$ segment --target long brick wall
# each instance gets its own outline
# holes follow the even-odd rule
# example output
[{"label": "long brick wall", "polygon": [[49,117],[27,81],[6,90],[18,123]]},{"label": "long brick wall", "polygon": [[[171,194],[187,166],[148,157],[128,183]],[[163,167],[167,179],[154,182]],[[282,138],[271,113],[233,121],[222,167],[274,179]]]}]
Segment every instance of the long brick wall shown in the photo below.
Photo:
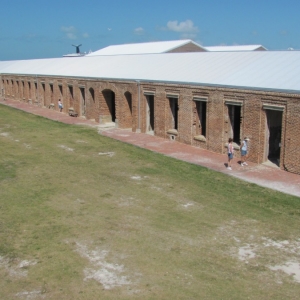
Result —
[{"label": "long brick wall", "polygon": [[[63,112],[68,113],[70,109],[82,116],[100,123],[114,122],[117,127],[130,129],[134,131],[147,132],[152,113],[154,129],[154,134],[163,138],[170,139],[214,152],[221,153],[226,153],[226,142],[234,133],[237,141],[236,150],[242,138],[247,135],[250,139],[249,161],[260,164],[267,160],[269,139],[267,110],[279,111],[275,116],[282,115],[279,165],[281,169],[291,172],[300,174],[300,159],[298,141],[300,130],[300,94],[289,94],[261,91],[231,89],[190,85],[184,85],[129,81],[106,81],[97,79],[50,77],[32,77],[17,75],[5,75],[1,74],[1,96],[12,99],[51,109],[58,110],[58,98],[62,101],[64,106]],[[201,109],[206,109],[205,126],[201,122]],[[153,106],[149,109],[150,101],[154,101]],[[173,128],[177,119],[177,129]],[[202,133],[205,127],[205,137]],[[206,104],[199,104],[202,100]]]}]

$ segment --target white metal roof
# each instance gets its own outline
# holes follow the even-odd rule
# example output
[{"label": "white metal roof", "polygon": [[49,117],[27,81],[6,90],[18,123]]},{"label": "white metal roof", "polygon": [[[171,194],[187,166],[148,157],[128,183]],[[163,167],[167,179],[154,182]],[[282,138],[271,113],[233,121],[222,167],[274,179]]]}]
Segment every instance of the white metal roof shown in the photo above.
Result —
[{"label": "white metal roof", "polygon": [[225,51],[248,51],[263,50],[267,50],[264,46],[260,45],[235,45],[233,46],[211,46],[205,47],[206,50],[211,51],[220,51],[218,52]]},{"label": "white metal roof", "polygon": [[126,55],[59,58],[0,62],[0,73],[7,74],[21,74],[35,76],[55,76],[82,77],[104,79],[127,80],[153,81],[201,85],[208,85],[239,88],[280,91],[300,93],[300,51],[252,51],[247,52],[207,52],[185,53],[132,55]]},{"label": "white metal roof", "polygon": [[205,48],[199,45],[191,40],[176,40],[174,41],[165,41],[155,42],[137,43],[117,45],[112,45],[91,53],[90,53],[85,56],[107,55],[116,55],[137,54],[146,54],[165,53],[172,50],[187,44],[192,43],[197,46],[201,49],[205,50]]}]

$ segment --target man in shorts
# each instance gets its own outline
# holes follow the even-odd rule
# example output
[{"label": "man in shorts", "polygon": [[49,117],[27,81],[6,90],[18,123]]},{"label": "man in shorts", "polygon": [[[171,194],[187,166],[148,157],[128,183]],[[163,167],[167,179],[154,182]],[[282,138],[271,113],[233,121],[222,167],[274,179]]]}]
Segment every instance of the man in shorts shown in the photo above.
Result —
[{"label": "man in shorts", "polygon": [[248,165],[246,161],[246,160],[248,156],[248,146],[249,138],[247,137],[246,136],[242,142],[241,147],[241,166],[246,166]]}]

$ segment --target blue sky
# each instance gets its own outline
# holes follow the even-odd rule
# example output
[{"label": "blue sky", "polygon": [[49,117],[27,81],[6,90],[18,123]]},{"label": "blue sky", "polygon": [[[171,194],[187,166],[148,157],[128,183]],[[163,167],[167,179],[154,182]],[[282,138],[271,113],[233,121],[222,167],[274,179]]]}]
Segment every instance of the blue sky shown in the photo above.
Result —
[{"label": "blue sky", "polygon": [[191,39],[205,46],[261,44],[270,50],[285,50],[289,48],[300,49],[300,0],[187,0],[181,1],[149,0],[112,0],[108,1],[98,0],[0,0],[1,13],[0,20],[0,60],[11,60],[56,57],[60,57],[64,54],[74,53],[76,48],[71,45],[82,44],[80,51],[85,52],[94,51],[110,45],[129,43],[185,39]]}]

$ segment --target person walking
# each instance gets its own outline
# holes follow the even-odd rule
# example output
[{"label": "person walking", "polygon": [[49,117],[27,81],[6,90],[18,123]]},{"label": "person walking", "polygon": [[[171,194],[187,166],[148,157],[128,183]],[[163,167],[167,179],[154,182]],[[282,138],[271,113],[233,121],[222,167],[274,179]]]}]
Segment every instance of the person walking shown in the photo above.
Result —
[{"label": "person walking", "polygon": [[232,170],[231,165],[231,164],[234,154],[233,139],[231,138],[229,138],[228,143],[228,161],[227,168],[228,170]]},{"label": "person walking", "polygon": [[58,104],[60,112],[62,112],[63,106],[60,98],[58,101]]},{"label": "person walking", "polygon": [[249,138],[247,137],[246,136],[242,142],[241,147],[241,166],[246,166],[248,165],[246,161],[248,157],[248,144]]}]

